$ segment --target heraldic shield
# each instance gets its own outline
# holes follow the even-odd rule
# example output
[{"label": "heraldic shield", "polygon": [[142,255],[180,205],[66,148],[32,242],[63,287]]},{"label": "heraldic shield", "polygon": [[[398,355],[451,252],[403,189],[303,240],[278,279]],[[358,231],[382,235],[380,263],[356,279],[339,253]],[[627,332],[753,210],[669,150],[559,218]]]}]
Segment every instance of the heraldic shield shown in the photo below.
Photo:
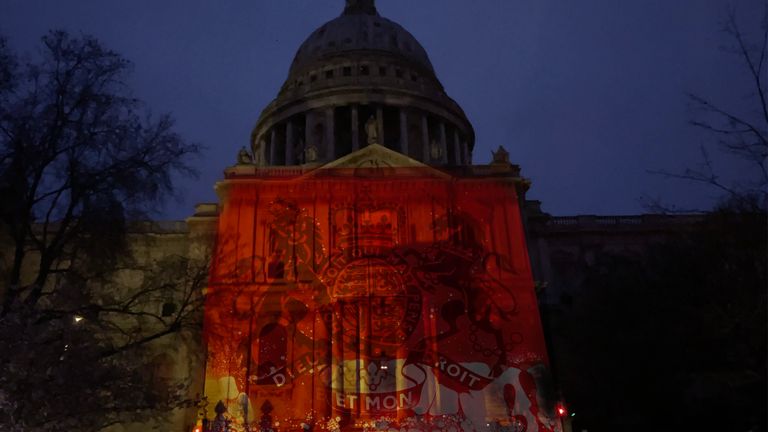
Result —
[{"label": "heraldic shield", "polygon": [[220,183],[222,206],[205,309],[204,337],[207,348],[205,427],[210,430],[253,431],[346,431],[350,430],[440,431],[558,431],[549,390],[548,362],[525,241],[518,196],[514,182],[489,176],[454,176],[425,167],[375,169],[366,171],[336,167],[282,179],[254,175]]}]

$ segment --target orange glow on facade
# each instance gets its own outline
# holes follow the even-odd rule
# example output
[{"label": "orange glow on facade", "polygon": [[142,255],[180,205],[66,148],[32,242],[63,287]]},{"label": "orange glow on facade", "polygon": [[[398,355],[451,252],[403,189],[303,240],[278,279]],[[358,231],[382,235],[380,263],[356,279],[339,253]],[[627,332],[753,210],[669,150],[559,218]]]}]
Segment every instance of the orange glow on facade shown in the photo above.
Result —
[{"label": "orange glow on facade", "polygon": [[209,401],[207,430],[373,430],[405,427],[409,430],[488,430],[555,431],[555,423],[541,393],[548,365],[514,182],[491,177],[455,177],[426,167],[389,170],[386,175],[342,169],[324,169],[288,179],[253,176],[232,176],[220,185],[222,206],[205,315],[205,339],[208,354],[205,391]]}]

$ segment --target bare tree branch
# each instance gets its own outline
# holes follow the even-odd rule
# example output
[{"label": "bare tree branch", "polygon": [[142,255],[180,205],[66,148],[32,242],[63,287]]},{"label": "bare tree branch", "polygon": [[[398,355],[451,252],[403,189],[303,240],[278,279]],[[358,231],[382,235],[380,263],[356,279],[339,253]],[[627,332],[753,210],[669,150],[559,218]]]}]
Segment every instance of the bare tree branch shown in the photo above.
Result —
[{"label": "bare tree branch", "polygon": [[713,135],[720,150],[748,163],[751,168],[741,171],[740,179],[730,182],[725,181],[717,172],[705,144],[699,144],[702,154],[700,168],[686,168],[678,172],[666,170],[649,170],[650,173],[673,179],[680,179],[710,185],[732,199],[741,196],[756,196],[763,206],[768,206],[768,107],[765,83],[766,67],[765,68],[768,45],[768,1],[764,6],[760,30],[761,39],[757,44],[750,42],[739,25],[735,9],[731,7],[727,14],[723,29],[732,45],[726,51],[738,57],[744,64],[750,77],[750,85],[754,91],[753,100],[756,105],[753,115],[732,110],[719,105],[708,98],[694,93],[687,94],[689,100],[696,113],[690,124]]},{"label": "bare tree branch", "polygon": [[[173,192],[173,177],[193,173],[187,161],[199,148],[174,133],[171,116],[150,117],[124,84],[130,63],[88,36],[72,37],[63,32],[52,32],[43,39],[42,55],[18,67],[0,36],[0,202],[0,229],[10,237],[11,263],[0,289],[0,430],[99,430],[105,425],[134,421],[152,409],[169,410],[189,401],[183,385],[176,390],[156,389],[147,371],[156,346],[184,337],[199,321],[205,270],[199,264],[177,257],[160,262],[138,261],[133,258],[128,229],[133,219]],[[119,270],[141,271],[145,279],[138,287],[115,276]],[[175,309],[161,310],[162,302],[173,302]]]}]

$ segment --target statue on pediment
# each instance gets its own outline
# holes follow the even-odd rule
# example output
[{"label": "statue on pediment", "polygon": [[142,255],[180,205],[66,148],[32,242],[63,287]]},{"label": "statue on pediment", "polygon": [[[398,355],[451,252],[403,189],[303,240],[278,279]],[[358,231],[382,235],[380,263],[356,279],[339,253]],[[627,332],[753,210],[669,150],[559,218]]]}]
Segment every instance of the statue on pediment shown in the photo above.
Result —
[{"label": "statue on pediment", "polygon": [[378,122],[375,117],[376,116],[371,115],[365,124],[365,130],[367,137],[367,141],[368,145],[378,143],[379,139],[378,134]]},{"label": "statue on pediment", "polygon": [[305,162],[308,163],[316,162],[317,161],[319,156],[317,147],[313,145],[309,145],[304,149]]},{"label": "statue on pediment", "polygon": [[252,165],[254,161],[252,156],[244,146],[239,150],[237,157],[237,165]]},{"label": "statue on pediment", "polygon": [[498,150],[494,152],[492,150],[492,164],[504,164],[509,165],[510,163],[509,157],[509,153],[503,146],[499,146]]}]

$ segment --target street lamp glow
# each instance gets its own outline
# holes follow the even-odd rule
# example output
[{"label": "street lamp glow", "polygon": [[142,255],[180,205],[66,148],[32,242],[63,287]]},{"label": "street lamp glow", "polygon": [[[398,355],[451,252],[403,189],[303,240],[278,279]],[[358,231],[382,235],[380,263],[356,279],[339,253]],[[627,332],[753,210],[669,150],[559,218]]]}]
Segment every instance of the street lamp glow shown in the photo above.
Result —
[{"label": "street lamp glow", "polygon": [[75,315],[74,317],[74,321],[75,323],[79,323],[85,318],[79,315]]}]

